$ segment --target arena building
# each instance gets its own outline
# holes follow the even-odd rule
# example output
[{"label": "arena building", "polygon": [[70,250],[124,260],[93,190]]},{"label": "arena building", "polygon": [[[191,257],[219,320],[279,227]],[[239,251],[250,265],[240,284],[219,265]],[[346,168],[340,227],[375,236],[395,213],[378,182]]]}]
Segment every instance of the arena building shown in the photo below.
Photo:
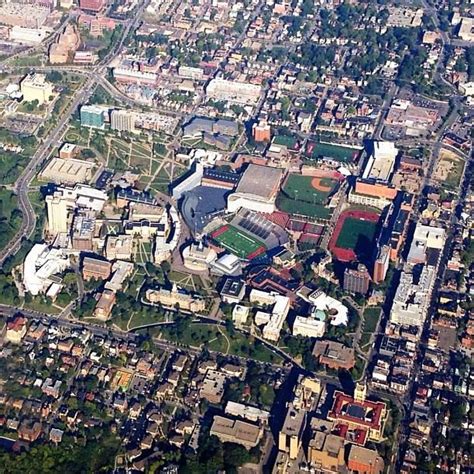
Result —
[{"label": "arena building", "polygon": [[243,174],[237,187],[235,192],[230,195],[227,200],[227,208],[228,212],[235,212],[242,208],[265,213],[273,213],[276,209],[275,203],[283,174],[282,169],[250,164]]}]

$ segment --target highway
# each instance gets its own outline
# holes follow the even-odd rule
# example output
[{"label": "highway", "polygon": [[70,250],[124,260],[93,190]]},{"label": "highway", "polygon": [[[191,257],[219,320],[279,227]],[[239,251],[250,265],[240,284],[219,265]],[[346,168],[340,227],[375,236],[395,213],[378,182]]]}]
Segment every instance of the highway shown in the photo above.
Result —
[{"label": "highway", "polygon": [[[20,228],[8,245],[0,251],[0,267],[4,264],[6,259],[18,252],[24,239],[28,239],[34,231],[36,223],[36,215],[28,196],[28,188],[37,171],[37,167],[47,158],[52,148],[58,144],[64,133],[68,122],[79,105],[86,102],[93,93],[99,83],[109,91],[118,92],[104,77],[109,62],[119,54],[125,40],[131,30],[135,28],[141,20],[141,16],[149,0],[145,0],[138,5],[135,18],[126,23],[120,38],[101,62],[87,70],[88,77],[84,83],[75,93],[72,101],[64,112],[56,125],[42,142],[16,182],[13,190],[18,197],[19,207],[22,213],[23,220]],[[68,71],[85,73],[78,68],[69,68]],[[57,70],[57,67],[45,68],[38,68],[38,70]],[[61,28],[70,20],[69,15]]]}]

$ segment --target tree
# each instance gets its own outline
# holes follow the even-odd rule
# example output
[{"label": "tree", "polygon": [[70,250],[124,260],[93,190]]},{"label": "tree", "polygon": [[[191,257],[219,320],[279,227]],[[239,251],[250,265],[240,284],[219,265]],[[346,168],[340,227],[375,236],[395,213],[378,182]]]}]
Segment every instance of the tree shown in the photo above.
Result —
[{"label": "tree", "polygon": [[48,73],[47,72],[46,77],[47,81],[54,83],[58,83],[62,81],[63,79],[63,77],[61,73],[57,71],[52,71]]},{"label": "tree", "polygon": [[171,265],[168,261],[165,261],[161,262],[160,266],[164,274],[168,274],[171,270]]}]

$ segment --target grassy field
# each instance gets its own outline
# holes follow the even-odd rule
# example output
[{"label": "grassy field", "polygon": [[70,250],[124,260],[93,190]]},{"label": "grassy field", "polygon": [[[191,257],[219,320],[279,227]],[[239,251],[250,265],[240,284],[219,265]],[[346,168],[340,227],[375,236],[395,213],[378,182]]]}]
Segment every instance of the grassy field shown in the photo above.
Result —
[{"label": "grassy field", "polygon": [[340,248],[351,249],[356,250],[356,247],[367,246],[371,247],[376,233],[377,224],[372,222],[351,218],[347,218],[344,222],[343,226],[336,242],[336,246]]},{"label": "grassy field", "polygon": [[247,336],[235,331],[229,332],[222,326],[219,330],[216,325],[206,324],[190,324],[185,330],[178,342],[175,332],[172,327],[163,327],[158,329],[162,338],[189,346],[205,346],[208,350],[217,352],[251,358],[263,362],[268,362],[277,364],[281,363],[281,358],[274,354],[261,343],[254,340],[251,336]]},{"label": "grassy field", "polygon": [[229,225],[222,227],[213,233],[212,236],[217,242],[240,258],[250,258],[254,257],[256,253],[263,253],[265,250],[263,243],[238,229]]},{"label": "grassy field", "polygon": [[137,239],[135,250],[135,261],[139,264],[143,265],[153,260],[152,244],[149,242],[142,242]]},{"label": "grassy field", "polygon": [[328,197],[335,189],[338,183],[337,180],[326,178],[322,178],[318,181],[321,187],[329,189],[327,191],[315,188],[312,183],[315,178],[308,176],[304,176],[296,174],[290,174],[284,186],[283,191],[286,195],[292,199],[314,204],[321,204],[325,203]]},{"label": "grassy field", "polygon": [[364,312],[363,332],[372,333],[376,330],[380,317],[381,311],[381,307],[373,307],[371,308],[367,308]]},{"label": "grassy field", "polygon": [[273,144],[284,146],[285,146],[289,149],[294,149],[297,143],[297,139],[294,137],[287,135],[276,135],[273,141]]},{"label": "grassy field", "polygon": [[463,173],[464,167],[465,164],[463,160],[458,159],[458,160],[451,160],[452,167],[448,175],[446,180],[443,185],[453,188],[458,188],[460,184]]},{"label": "grassy field", "polygon": [[307,149],[307,153],[309,157],[313,159],[324,158],[329,158],[338,161],[346,163],[353,161],[359,153],[358,149],[346,147],[324,143],[315,143],[313,142],[308,145]]},{"label": "grassy field", "polygon": [[368,353],[372,345],[372,336],[376,329],[381,315],[381,307],[371,307],[365,309],[363,317],[361,337],[359,341],[359,346],[363,352]]},{"label": "grassy field", "polygon": [[195,275],[188,274],[176,271],[171,271],[168,275],[168,279],[172,282],[177,284],[180,287],[193,292],[199,291],[204,289],[203,282],[199,276]]}]

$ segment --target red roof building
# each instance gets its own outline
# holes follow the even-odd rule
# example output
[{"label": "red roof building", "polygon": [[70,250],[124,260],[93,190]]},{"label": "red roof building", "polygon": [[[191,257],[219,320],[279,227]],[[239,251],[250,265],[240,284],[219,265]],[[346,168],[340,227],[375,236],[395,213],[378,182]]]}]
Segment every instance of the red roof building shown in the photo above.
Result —
[{"label": "red roof building", "polygon": [[365,399],[365,387],[358,384],[355,392],[354,397],[339,391],[334,392],[334,398],[333,405],[328,415],[328,419],[336,422],[338,431],[341,437],[347,438],[350,432],[350,440],[354,443],[363,446],[367,440],[378,441],[382,438],[384,425],[387,415],[387,408],[385,403],[381,402],[376,402]]}]

